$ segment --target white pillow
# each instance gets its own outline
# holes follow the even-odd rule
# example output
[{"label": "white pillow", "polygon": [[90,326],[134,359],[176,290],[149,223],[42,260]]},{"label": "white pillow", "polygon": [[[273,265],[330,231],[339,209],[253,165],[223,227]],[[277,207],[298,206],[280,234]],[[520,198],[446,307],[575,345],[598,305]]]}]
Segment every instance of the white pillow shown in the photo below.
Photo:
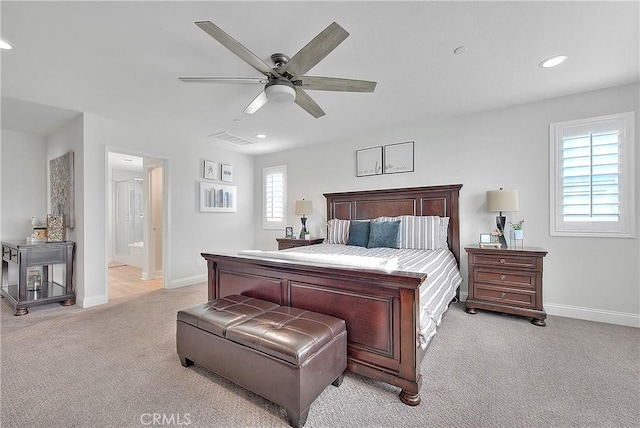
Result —
[{"label": "white pillow", "polygon": [[332,219],[328,221],[327,242],[330,244],[347,244],[349,233],[349,229],[350,221],[348,220]]},{"label": "white pillow", "polygon": [[399,237],[399,248],[414,249],[425,249],[430,250],[444,248],[448,248],[448,241],[447,243],[449,217],[429,216],[414,216],[404,215],[396,217],[378,217],[373,221],[389,221],[400,220]]}]

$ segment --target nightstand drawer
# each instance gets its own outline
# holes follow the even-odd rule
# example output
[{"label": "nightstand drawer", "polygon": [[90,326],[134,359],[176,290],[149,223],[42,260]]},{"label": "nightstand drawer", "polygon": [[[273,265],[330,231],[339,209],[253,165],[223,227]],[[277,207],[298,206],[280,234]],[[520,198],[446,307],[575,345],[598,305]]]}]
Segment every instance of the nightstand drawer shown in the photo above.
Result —
[{"label": "nightstand drawer", "polygon": [[536,282],[536,274],[535,272],[500,270],[490,270],[477,268],[474,272],[474,281],[477,283],[484,283],[493,284],[497,286],[518,287],[535,290]]},{"label": "nightstand drawer", "polygon": [[509,289],[498,287],[493,287],[489,285],[484,285],[476,284],[475,295],[476,299],[508,305],[530,308],[535,307],[535,292],[529,292],[522,290]]},{"label": "nightstand drawer", "polygon": [[530,256],[519,256],[506,254],[504,255],[498,255],[480,254],[476,253],[472,255],[473,259],[473,264],[477,265],[492,266],[498,266],[523,269],[535,269],[537,265],[536,261],[536,257]]}]

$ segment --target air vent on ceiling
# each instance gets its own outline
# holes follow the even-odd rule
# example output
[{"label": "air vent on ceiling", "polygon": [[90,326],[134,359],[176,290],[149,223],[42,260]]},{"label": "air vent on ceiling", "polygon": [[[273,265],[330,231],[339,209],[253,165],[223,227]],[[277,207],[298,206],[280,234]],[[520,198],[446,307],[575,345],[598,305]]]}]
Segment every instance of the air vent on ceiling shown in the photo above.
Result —
[{"label": "air vent on ceiling", "polygon": [[214,138],[220,141],[236,145],[244,146],[243,145],[255,144],[255,142],[238,136],[233,135],[223,131],[218,133],[209,135],[209,137]]}]

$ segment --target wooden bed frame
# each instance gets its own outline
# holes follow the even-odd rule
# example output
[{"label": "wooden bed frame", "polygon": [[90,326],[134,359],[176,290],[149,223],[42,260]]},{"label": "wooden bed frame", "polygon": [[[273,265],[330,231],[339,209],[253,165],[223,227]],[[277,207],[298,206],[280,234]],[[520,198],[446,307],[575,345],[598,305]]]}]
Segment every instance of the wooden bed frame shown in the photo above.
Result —
[{"label": "wooden bed frame", "polygon": [[[338,317],[346,320],[348,343],[348,370],[401,388],[400,400],[407,405],[418,405],[420,401],[419,391],[421,384],[420,366],[425,352],[419,345],[418,331],[419,319],[419,288],[426,278],[426,274],[381,271],[242,256],[202,253],[208,265],[208,296],[210,300],[233,294],[241,294]],[[432,215],[449,216],[448,244],[458,263],[460,254],[458,201],[461,185],[438,186],[332,193],[325,194],[327,202],[327,219],[369,219],[381,216],[416,215],[421,216]]]}]

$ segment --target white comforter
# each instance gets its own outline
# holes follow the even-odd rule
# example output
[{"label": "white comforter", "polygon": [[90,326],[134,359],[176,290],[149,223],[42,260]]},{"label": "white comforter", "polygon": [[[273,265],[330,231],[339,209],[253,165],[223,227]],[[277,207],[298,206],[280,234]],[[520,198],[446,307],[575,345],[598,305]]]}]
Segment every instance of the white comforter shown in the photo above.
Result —
[{"label": "white comforter", "polygon": [[441,323],[442,316],[447,309],[450,302],[456,295],[456,290],[463,281],[453,254],[447,249],[429,250],[394,249],[390,248],[368,248],[335,244],[319,244],[278,251],[246,250],[238,254],[265,258],[280,259],[327,264],[390,271],[398,271],[427,273],[427,278],[420,288],[420,313],[418,335],[421,347],[425,348]]}]

